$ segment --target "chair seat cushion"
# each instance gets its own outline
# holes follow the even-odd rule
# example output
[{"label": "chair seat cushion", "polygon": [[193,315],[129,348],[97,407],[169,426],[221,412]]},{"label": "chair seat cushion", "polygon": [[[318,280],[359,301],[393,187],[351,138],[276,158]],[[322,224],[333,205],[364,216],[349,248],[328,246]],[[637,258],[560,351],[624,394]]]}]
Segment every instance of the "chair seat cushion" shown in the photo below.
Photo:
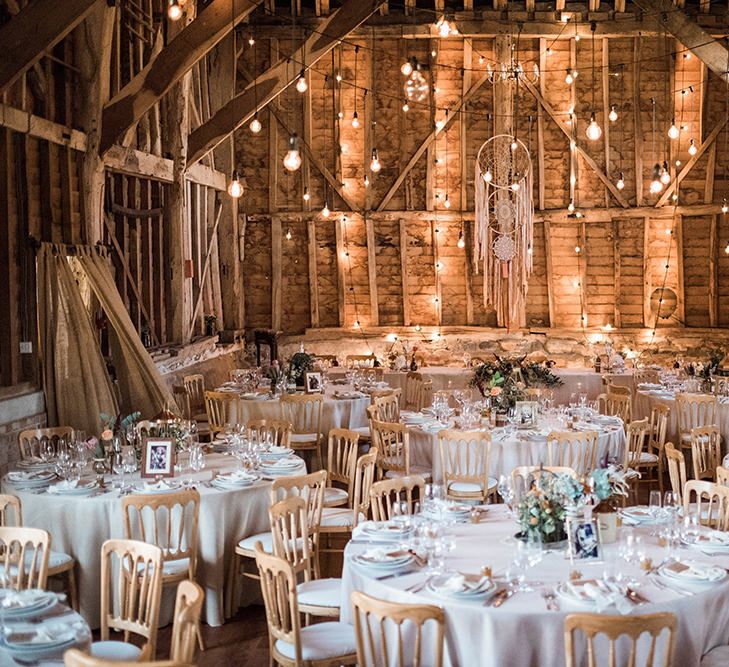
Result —
[{"label": "chair seat cushion", "polygon": [[241,540],[238,544],[238,548],[248,550],[252,552],[254,549],[256,542],[261,541],[263,548],[266,553],[272,553],[273,550],[272,535],[271,531],[266,533],[255,534]]},{"label": "chair seat cushion", "polygon": [[334,608],[339,608],[341,600],[341,579],[331,578],[326,578],[300,583],[297,587],[298,605],[307,605]]},{"label": "chair seat cushion", "polygon": [[137,662],[142,653],[142,649],[130,643],[119,641],[100,641],[92,643],[90,652],[93,657],[111,661],[122,662]]},{"label": "chair seat cushion", "polygon": [[[49,551],[49,561],[48,566],[49,570],[55,569],[73,563],[74,559],[69,555],[61,552]],[[32,563],[33,551],[28,551],[25,556],[26,568]]]},{"label": "chair seat cushion", "polygon": [[658,456],[652,453],[646,452],[641,452],[639,460],[639,463],[658,463]]},{"label": "chair seat cushion", "polygon": [[362,426],[360,427],[356,427],[348,429],[360,435],[360,439],[367,438],[371,437],[369,426]]},{"label": "chair seat cushion", "polygon": [[714,648],[701,658],[700,667],[726,667],[729,663],[729,645],[723,645]]},{"label": "chair seat cushion", "polygon": [[[352,527],[354,515],[352,508],[340,508],[324,507],[322,513],[320,527]],[[360,521],[363,521],[367,518],[362,514],[360,514]]]},{"label": "chair seat cushion", "polygon": [[[418,475],[422,477],[426,480],[428,480],[432,477],[432,473],[430,469],[424,466],[410,465],[410,475]],[[388,470],[385,474],[385,478],[392,479],[399,478],[405,476],[405,472],[401,470]]]},{"label": "chair seat cushion", "polygon": [[291,433],[289,437],[289,445],[294,446],[297,444],[314,444],[317,440],[317,433],[307,433],[297,434]]},{"label": "chair seat cushion", "polygon": [[335,487],[326,487],[324,494],[324,507],[334,507],[346,503],[348,500],[348,492],[343,489]]},{"label": "chair seat cushion", "polygon": [[[449,492],[458,493],[483,493],[483,485],[479,483],[463,482],[454,482],[449,485],[448,490]],[[490,490],[497,487],[498,483],[496,479],[489,477],[488,480],[488,490]]]},{"label": "chair seat cushion", "polygon": [[[163,564],[163,577],[168,576],[173,576],[189,572],[189,558],[181,558],[175,560],[165,561]],[[144,572],[146,567],[145,563],[139,563],[137,568],[140,573]],[[125,569],[128,569],[128,562],[125,560],[124,565]]]},{"label": "chair seat cushion", "polygon": [[[302,659],[306,661],[321,660],[354,654],[356,650],[356,644],[353,626],[338,622],[324,622],[301,628],[300,634]],[[275,644],[276,650],[284,656],[292,660],[296,659],[295,645],[279,640]]]}]

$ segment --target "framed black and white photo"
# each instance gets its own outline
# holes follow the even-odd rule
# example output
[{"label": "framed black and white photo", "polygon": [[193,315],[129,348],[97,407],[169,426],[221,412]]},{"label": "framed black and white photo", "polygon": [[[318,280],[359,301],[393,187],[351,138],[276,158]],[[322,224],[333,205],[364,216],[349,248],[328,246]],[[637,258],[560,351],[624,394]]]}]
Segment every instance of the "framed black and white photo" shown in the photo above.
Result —
[{"label": "framed black and white photo", "polygon": [[515,405],[515,422],[518,428],[532,428],[537,426],[538,410],[538,403],[534,401],[517,401]]},{"label": "framed black and white photo", "polygon": [[313,372],[306,372],[304,376],[305,387],[305,391],[307,394],[318,393],[322,393],[322,373],[318,371]]},{"label": "framed black and white photo", "polygon": [[577,518],[569,518],[566,523],[568,538],[570,559],[573,563],[577,561],[600,561],[602,558],[601,546],[599,537],[598,524],[594,518],[589,519]]},{"label": "framed black and white photo", "polygon": [[143,442],[141,466],[141,478],[174,477],[174,463],[175,441],[167,438],[145,438]]}]

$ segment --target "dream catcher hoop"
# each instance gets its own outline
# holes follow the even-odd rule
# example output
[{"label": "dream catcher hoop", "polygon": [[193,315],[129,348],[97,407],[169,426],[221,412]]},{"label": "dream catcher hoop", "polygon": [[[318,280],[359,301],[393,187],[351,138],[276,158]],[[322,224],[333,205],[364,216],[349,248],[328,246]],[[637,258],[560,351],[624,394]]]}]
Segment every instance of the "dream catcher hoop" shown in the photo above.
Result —
[{"label": "dream catcher hoop", "polygon": [[520,319],[532,269],[533,213],[532,194],[532,167],[530,154],[525,144],[512,135],[502,134],[491,138],[482,145],[477,155],[475,171],[475,215],[478,258],[483,264],[484,284],[484,303],[496,309],[498,325],[503,326]]}]

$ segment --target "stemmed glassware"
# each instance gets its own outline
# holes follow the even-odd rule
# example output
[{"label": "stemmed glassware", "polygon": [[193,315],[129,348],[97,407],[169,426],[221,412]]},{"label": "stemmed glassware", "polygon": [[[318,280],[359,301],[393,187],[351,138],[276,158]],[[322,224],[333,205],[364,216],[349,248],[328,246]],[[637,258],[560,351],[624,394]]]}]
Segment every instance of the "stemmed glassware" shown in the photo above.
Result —
[{"label": "stemmed glassware", "polygon": [[513,486],[511,476],[502,474],[499,478],[497,486],[497,491],[508,508],[510,513],[513,513],[513,503],[515,495]]}]

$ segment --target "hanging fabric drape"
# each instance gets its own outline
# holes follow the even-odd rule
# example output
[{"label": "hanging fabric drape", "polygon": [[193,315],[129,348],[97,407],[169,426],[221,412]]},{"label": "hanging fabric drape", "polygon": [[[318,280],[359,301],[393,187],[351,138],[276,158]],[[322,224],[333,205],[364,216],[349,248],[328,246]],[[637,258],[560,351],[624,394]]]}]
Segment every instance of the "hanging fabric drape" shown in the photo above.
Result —
[{"label": "hanging fabric drape", "polygon": [[130,318],[118,291],[107,260],[96,249],[87,247],[77,247],[76,257],[88,278],[90,286],[107,316],[109,322],[112,359],[116,369],[121,403],[120,408],[125,415],[138,410],[145,419],[152,418],[165,409],[175,411],[176,404],[160,373],[142,343]]},{"label": "hanging fabric drape", "polygon": [[98,433],[100,413],[117,414],[118,406],[89,313],[83,302],[78,285],[67,260],[65,247],[44,243],[37,254],[38,286],[38,310],[40,333],[40,354],[42,362],[43,384],[49,424],[67,425],[91,433]]}]

